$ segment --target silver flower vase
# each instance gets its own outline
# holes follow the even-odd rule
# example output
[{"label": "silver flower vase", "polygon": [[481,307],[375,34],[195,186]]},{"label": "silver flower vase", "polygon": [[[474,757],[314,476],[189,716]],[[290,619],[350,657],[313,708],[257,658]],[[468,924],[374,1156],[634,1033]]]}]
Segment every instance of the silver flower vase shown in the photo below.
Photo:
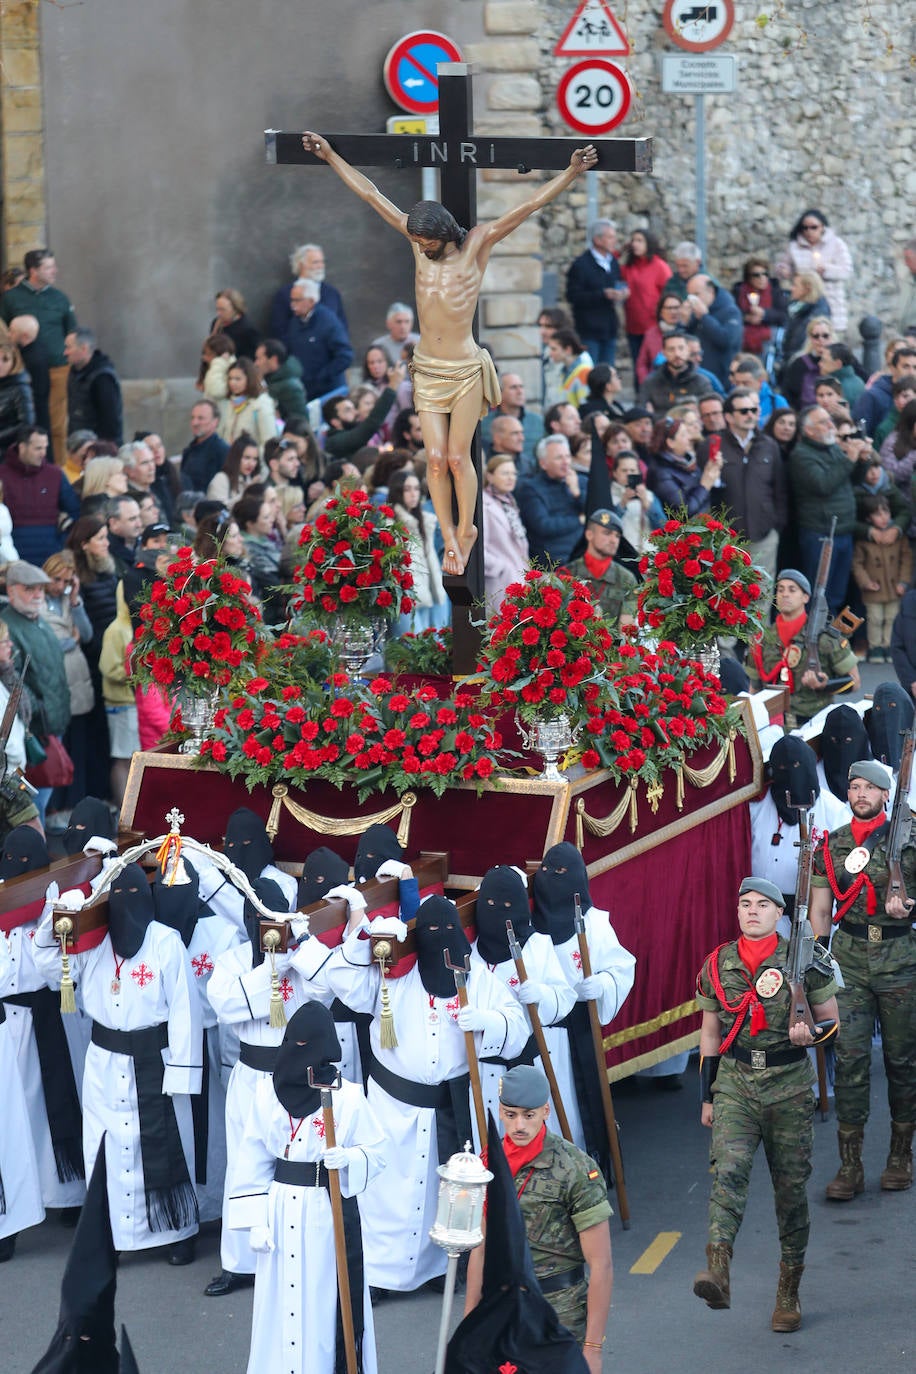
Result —
[{"label": "silver flower vase", "polygon": [[183,727],[188,733],[179,746],[179,752],[183,754],[199,754],[201,746],[211,728],[219,694],[215,691],[202,696],[179,696],[179,702]]},{"label": "silver flower vase", "polygon": [[550,781],[562,781],[563,777],[558,766],[558,760],[574,743],[579,730],[572,727],[569,717],[564,714],[550,719],[538,719],[526,723],[520,716],[516,717],[517,725],[525,747],[543,756],[544,766],[538,778]]},{"label": "silver flower vase", "polygon": [[719,677],[721,665],[720,653],[717,640],[691,646],[686,650],[689,657],[698,661],[707,673]]},{"label": "silver flower vase", "polygon": [[386,626],[384,622],[368,622],[351,620],[341,617],[336,620],[332,632],[332,643],[342,671],[352,678],[358,676],[363,672],[368,661],[379,649],[385,637]]}]

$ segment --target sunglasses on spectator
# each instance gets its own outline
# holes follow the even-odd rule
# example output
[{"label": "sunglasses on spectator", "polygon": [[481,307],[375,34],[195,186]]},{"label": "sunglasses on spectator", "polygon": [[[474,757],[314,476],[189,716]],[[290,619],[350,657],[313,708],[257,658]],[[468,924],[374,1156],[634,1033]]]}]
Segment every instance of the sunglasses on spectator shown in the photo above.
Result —
[{"label": "sunglasses on spectator", "polygon": [[759,406],[750,406],[746,407],[733,407],[732,412],[734,414],[740,415],[757,414],[759,413]]},{"label": "sunglasses on spectator", "polygon": [[837,435],[838,441],[843,442],[849,440],[855,439],[860,437],[857,430],[852,431],[838,432]]},{"label": "sunglasses on spectator", "polygon": [[814,332],[809,336],[813,339],[830,341],[833,335],[829,332],[822,332]]},{"label": "sunglasses on spectator", "polygon": [[752,269],[749,274],[750,276],[755,277],[767,277],[767,269]]}]

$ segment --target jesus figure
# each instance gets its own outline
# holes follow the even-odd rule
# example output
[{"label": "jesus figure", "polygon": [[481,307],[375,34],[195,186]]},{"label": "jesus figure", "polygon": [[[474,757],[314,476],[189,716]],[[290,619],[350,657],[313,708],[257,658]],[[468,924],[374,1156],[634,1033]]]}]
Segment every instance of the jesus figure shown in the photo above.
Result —
[{"label": "jesus figure", "polygon": [[[302,139],[304,150],[326,161],[350,189],[412,243],[416,267],[415,290],[420,339],[413,356],[414,403],[419,417],[428,464],[428,486],[445,545],[443,572],[455,578],[462,575],[479,532],[473,523],[478,483],[470,449],[477,423],[500,398],[500,386],[491,356],[474,341],[472,326],[484,272],[494,245],[561,193],[583,172],[594,168],[598,156],[591,144],[572,153],[569,166],[523,203],[494,221],[463,230],[445,207],[435,201],[420,201],[406,214],[386,198],[371,181],[338,155],[323,136],[305,131]],[[452,482],[457,504],[457,526],[452,515]]]}]

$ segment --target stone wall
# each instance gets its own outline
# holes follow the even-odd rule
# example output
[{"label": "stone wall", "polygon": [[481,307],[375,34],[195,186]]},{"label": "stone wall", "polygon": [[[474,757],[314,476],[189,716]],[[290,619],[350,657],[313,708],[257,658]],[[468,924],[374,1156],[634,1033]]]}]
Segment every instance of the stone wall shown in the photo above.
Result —
[{"label": "stone wall", "polygon": [[[736,1],[736,24],[721,51],[738,57],[738,91],[706,99],[707,161],[707,259],[710,270],[730,287],[749,253],[764,251],[773,262],[785,247],[788,230],[807,207],[819,207],[852,251],[855,272],[848,286],[851,325],[869,312],[896,326],[898,284],[903,278],[900,248],[915,232],[916,155],[911,132],[916,72],[916,11],[903,0],[873,0],[868,4],[843,4],[836,0]],[[630,41],[632,56],[624,60],[636,92],[630,115],[612,134],[654,137],[654,172],[648,176],[601,177],[600,212],[615,220],[624,235],[636,227],[651,227],[669,249],[695,231],[694,98],[661,93],[659,53],[677,51],[661,27],[660,5],[644,6],[625,1],[611,5]],[[551,54],[572,8],[544,3],[539,27],[541,106],[546,130],[566,132],[554,105],[557,82],[568,64]],[[561,199],[542,215],[544,265],[563,273],[585,240],[583,206]]]},{"label": "stone wall", "polygon": [[43,126],[38,9],[38,0],[0,0],[0,162],[3,172],[2,238],[6,264],[20,262],[25,251],[45,241],[45,212]]}]

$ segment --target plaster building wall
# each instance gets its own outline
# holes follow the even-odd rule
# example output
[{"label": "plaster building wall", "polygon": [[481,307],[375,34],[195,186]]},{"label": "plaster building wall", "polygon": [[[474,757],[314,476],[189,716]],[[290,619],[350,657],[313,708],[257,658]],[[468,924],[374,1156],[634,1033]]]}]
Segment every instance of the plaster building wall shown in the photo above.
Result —
[{"label": "plaster building wall", "polygon": [[[243,290],[255,321],[264,322],[271,292],[290,277],[288,254],[292,245],[312,239],[325,245],[329,278],[343,291],[355,346],[383,330],[386,304],[411,295],[411,255],[395,235],[361,207],[328,169],[272,167],[264,163],[264,128],[384,132],[386,116],[397,113],[382,84],[382,62],[391,44],[414,27],[436,27],[463,43],[477,36],[481,17],[479,0],[374,0],[371,6],[351,0],[256,0],[238,5],[219,0],[85,0],[78,6],[41,5],[48,219],[62,284],[128,378],[194,373],[217,289],[231,284]],[[370,172],[393,199],[407,206],[420,197],[419,172]]]}]

